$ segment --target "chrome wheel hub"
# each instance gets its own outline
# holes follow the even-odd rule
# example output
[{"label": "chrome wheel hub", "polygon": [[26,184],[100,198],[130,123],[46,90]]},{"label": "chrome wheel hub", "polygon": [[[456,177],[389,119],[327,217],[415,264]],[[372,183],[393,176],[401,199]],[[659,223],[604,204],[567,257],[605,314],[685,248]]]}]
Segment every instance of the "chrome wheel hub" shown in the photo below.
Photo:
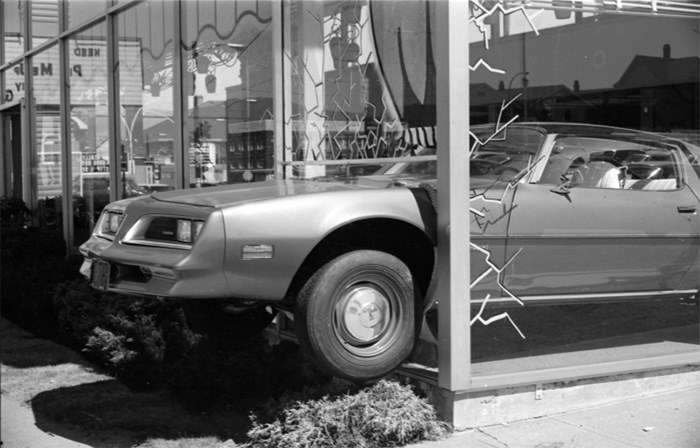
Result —
[{"label": "chrome wheel hub", "polygon": [[343,332],[350,343],[354,345],[369,344],[381,338],[389,325],[391,316],[389,299],[374,287],[362,285],[348,290],[340,304],[338,311]]}]

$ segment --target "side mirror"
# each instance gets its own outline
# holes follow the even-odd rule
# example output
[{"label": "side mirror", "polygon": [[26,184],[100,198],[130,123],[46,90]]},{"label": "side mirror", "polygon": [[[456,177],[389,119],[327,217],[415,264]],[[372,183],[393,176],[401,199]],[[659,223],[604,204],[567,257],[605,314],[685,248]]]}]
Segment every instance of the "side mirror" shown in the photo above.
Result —
[{"label": "side mirror", "polygon": [[557,186],[550,189],[551,192],[564,196],[570,203],[572,202],[570,196],[570,188],[573,186],[571,181],[570,180],[566,180],[565,182]]}]

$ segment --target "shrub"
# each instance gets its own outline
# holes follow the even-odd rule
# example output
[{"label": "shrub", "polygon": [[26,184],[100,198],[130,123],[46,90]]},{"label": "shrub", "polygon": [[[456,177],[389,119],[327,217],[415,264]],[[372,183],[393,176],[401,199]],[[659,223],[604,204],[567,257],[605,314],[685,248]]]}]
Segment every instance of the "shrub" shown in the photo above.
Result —
[{"label": "shrub", "polygon": [[93,360],[106,367],[122,381],[134,388],[167,388],[178,396],[191,408],[206,409],[248,399],[252,401],[280,396],[286,391],[300,389],[310,384],[322,384],[330,378],[320,373],[300,354],[298,346],[287,341],[272,347],[261,334],[252,338],[226,340],[210,338],[194,333],[188,326],[182,309],[178,302],[136,298],[96,291],[83,280],[63,283],[55,292],[54,299],[59,325]]},{"label": "shrub", "polygon": [[78,277],[80,257],[66,257],[65,241],[59,232],[42,229],[11,226],[2,228],[0,237],[2,241],[0,248],[0,293],[3,315],[36,334],[44,336],[55,336],[57,330],[52,301],[52,291],[59,284],[67,279]]},{"label": "shrub", "polygon": [[354,394],[305,402],[299,401],[284,409],[281,413],[280,418],[271,423],[259,423],[253,417],[253,427],[248,433],[249,441],[248,448],[305,446],[322,447],[374,447],[399,446],[423,440],[433,440],[442,437],[446,431],[445,425],[438,421],[435,410],[423,399],[415,395],[410,387],[393,381],[382,380],[371,387],[361,390]]},{"label": "shrub", "polygon": [[53,299],[60,328],[95,361],[105,366],[124,382],[134,388],[163,386],[164,371],[194,346],[200,336],[195,335],[187,326],[184,315],[178,303],[138,298],[96,291],[83,279],[64,283],[56,289]]},{"label": "shrub", "polygon": [[20,198],[8,197],[4,196],[0,198],[0,222],[2,226],[14,226],[21,227],[25,225],[30,216],[31,212],[24,202]]}]

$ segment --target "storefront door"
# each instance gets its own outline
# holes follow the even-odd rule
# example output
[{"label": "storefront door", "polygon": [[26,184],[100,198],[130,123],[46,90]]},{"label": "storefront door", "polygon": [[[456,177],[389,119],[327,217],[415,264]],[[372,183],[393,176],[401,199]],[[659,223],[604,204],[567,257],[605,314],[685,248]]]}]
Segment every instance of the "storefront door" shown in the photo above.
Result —
[{"label": "storefront door", "polygon": [[0,122],[2,126],[2,159],[1,163],[2,169],[2,196],[22,198],[22,164],[21,149],[22,145],[21,138],[21,121],[20,106],[16,105],[0,111]]}]

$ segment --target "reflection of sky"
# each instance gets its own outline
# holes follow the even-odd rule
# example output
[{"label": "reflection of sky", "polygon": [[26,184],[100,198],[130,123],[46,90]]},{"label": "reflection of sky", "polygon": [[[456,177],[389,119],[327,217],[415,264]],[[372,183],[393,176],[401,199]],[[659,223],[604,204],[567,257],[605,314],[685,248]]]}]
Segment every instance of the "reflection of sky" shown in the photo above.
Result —
[{"label": "reflection of sky", "polygon": [[171,86],[166,88],[162,88],[159,97],[151,97],[149,93],[144,92],[143,95],[144,101],[149,101],[144,115],[148,115],[149,112],[156,111],[169,116],[172,116],[173,112],[173,90]]}]

